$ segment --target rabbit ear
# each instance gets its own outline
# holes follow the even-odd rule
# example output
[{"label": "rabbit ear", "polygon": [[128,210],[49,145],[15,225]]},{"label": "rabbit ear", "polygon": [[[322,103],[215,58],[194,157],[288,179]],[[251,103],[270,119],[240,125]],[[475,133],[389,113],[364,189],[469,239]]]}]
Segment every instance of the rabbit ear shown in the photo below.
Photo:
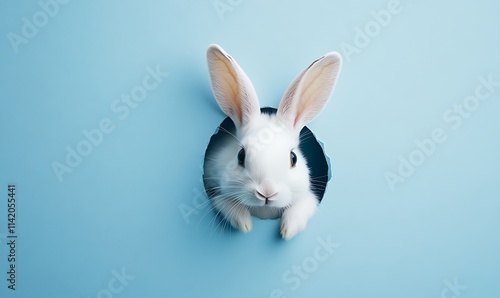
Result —
[{"label": "rabbit ear", "polygon": [[294,80],[285,93],[279,106],[277,115],[286,123],[291,125],[299,131],[319,114],[325,106],[329,98],[333,92],[334,87],[341,69],[342,59],[339,53],[335,52],[331,52],[315,61]]},{"label": "rabbit ear", "polygon": [[255,115],[260,114],[260,106],[253,85],[245,73],[232,57],[227,54],[220,46],[214,44],[209,46],[207,53],[208,64],[213,92],[218,103],[223,112],[231,118],[235,124],[241,127],[247,124]]}]

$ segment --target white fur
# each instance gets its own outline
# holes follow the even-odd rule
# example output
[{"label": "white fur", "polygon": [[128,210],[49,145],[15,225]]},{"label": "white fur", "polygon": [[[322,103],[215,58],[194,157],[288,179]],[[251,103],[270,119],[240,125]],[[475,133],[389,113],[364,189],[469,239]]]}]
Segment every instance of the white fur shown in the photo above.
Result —
[{"label": "white fur", "polygon": [[[326,104],[333,90],[341,65],[341,58],[338,53],[332,52],[315,61],[295,79],[284,96],[276,115],[261,114],[257,97],[251,82],[236,61],[217,45],[212,45],[208,48],[207,56],[213,92],[220,107],[236,124],[236,133],[233,139],[224,145],[219,152],[206,160],[205,171],[216,180],[210,182],[219,191],[217,195],[211,198],[214,209],[234,227],[246,233],[252,229],[251,215],[264,219],[281,217],[281,233],[284,239],[290,239],[306,227],[307,223],[317,209],[318,201],[311,189],[309,171],[306,161],[298,147],[300,130],[310,121],[316,117]],[[237,155],[241,148],[245,149],[246,154],[244,168],[238,164]],[[290,152],[293,150],[297,157],[297,163],[293,168],[290,164]],[[265,195],[266,199],[257,193]]]}]

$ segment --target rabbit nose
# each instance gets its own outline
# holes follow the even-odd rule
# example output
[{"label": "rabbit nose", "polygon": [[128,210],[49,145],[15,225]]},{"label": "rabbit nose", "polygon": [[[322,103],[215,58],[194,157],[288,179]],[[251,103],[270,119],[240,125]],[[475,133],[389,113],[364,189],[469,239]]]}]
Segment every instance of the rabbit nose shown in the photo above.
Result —
[{"label": "rabbit nose", "polygon": [[275,193],[265,192],[263,193],[259,191],[256,191],[256,195],[259,199],[266,200],[266,204],[267,203],[269,199],[277,194],[275,191]]},{"label": "rabbit nose", "polygon": [[259,183],[256,189],[256,195],[259,199],[263,200],[265,199],[267,204],[267,200],[276,195],[278,192],[273,186],[273,182],[267,179],[265,179]]}]

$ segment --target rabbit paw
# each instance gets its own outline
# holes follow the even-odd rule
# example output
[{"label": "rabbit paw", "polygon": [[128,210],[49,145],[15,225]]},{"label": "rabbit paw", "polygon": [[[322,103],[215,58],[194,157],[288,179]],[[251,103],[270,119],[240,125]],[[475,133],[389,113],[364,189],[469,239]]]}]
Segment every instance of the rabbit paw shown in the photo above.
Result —
[{"label": "rabbit paw", "polygon": [[295,235],[306,228],[308,220],[303,217],[302,215],[297,212],[295,208],[290,208],[285,211],[282,216],[281,225],[281,229],[280,229],[283,239],[288,240],[292,239]]},{"label": "rabbit paw", "polygon": [[252,229],[252,221],[250,212],[245,208],[240,208],[242,209],[237,210],[233,216],[231,220],[231,224],[234,228],[238,229],[244,233],[249,233]]},{"label": "rabbit paw", "polygon": [[298,202],[284,211],[282,215],[281,225],[281,229],[280,229],[282,237],[286,240],[290,240],[292,238],[298,233],[306,228],[309,220],[315,212],[317,208],[318,203],[316,197],[312,193],[304,197],[304,199]]}]

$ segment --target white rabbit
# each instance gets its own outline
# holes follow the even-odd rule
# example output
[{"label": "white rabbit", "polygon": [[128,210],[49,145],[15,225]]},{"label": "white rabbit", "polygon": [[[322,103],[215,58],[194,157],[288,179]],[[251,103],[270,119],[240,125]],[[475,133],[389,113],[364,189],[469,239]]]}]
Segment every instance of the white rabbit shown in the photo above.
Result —
[{"label": "white rabbit", "polygon": [[252,228],[252,215],[264,219],[281,217],[281,234],[284,239],[290,239],[305,228],[309,220],[315,212],[320,200],[311,189],[310,172],[305,158],[299,148],[299,135],[303,127],[317,116],[325,106],[332,93],[341,68],[342,60],[338,52],[331,52],[316,60],[299,75],[291,84],[282,99],[276,113],[261,111],[258,99],[252,83],[236,61],[217,45],[212,45],[206,50],[213,93],[218,104],[224,113],[234,122],[235,128],[233,132],[227,131],[227,137],[220,147],[206,153],[204,168],[204,182],[212,204],[216,211],[234,227],[244,232],[249,232]]}]

